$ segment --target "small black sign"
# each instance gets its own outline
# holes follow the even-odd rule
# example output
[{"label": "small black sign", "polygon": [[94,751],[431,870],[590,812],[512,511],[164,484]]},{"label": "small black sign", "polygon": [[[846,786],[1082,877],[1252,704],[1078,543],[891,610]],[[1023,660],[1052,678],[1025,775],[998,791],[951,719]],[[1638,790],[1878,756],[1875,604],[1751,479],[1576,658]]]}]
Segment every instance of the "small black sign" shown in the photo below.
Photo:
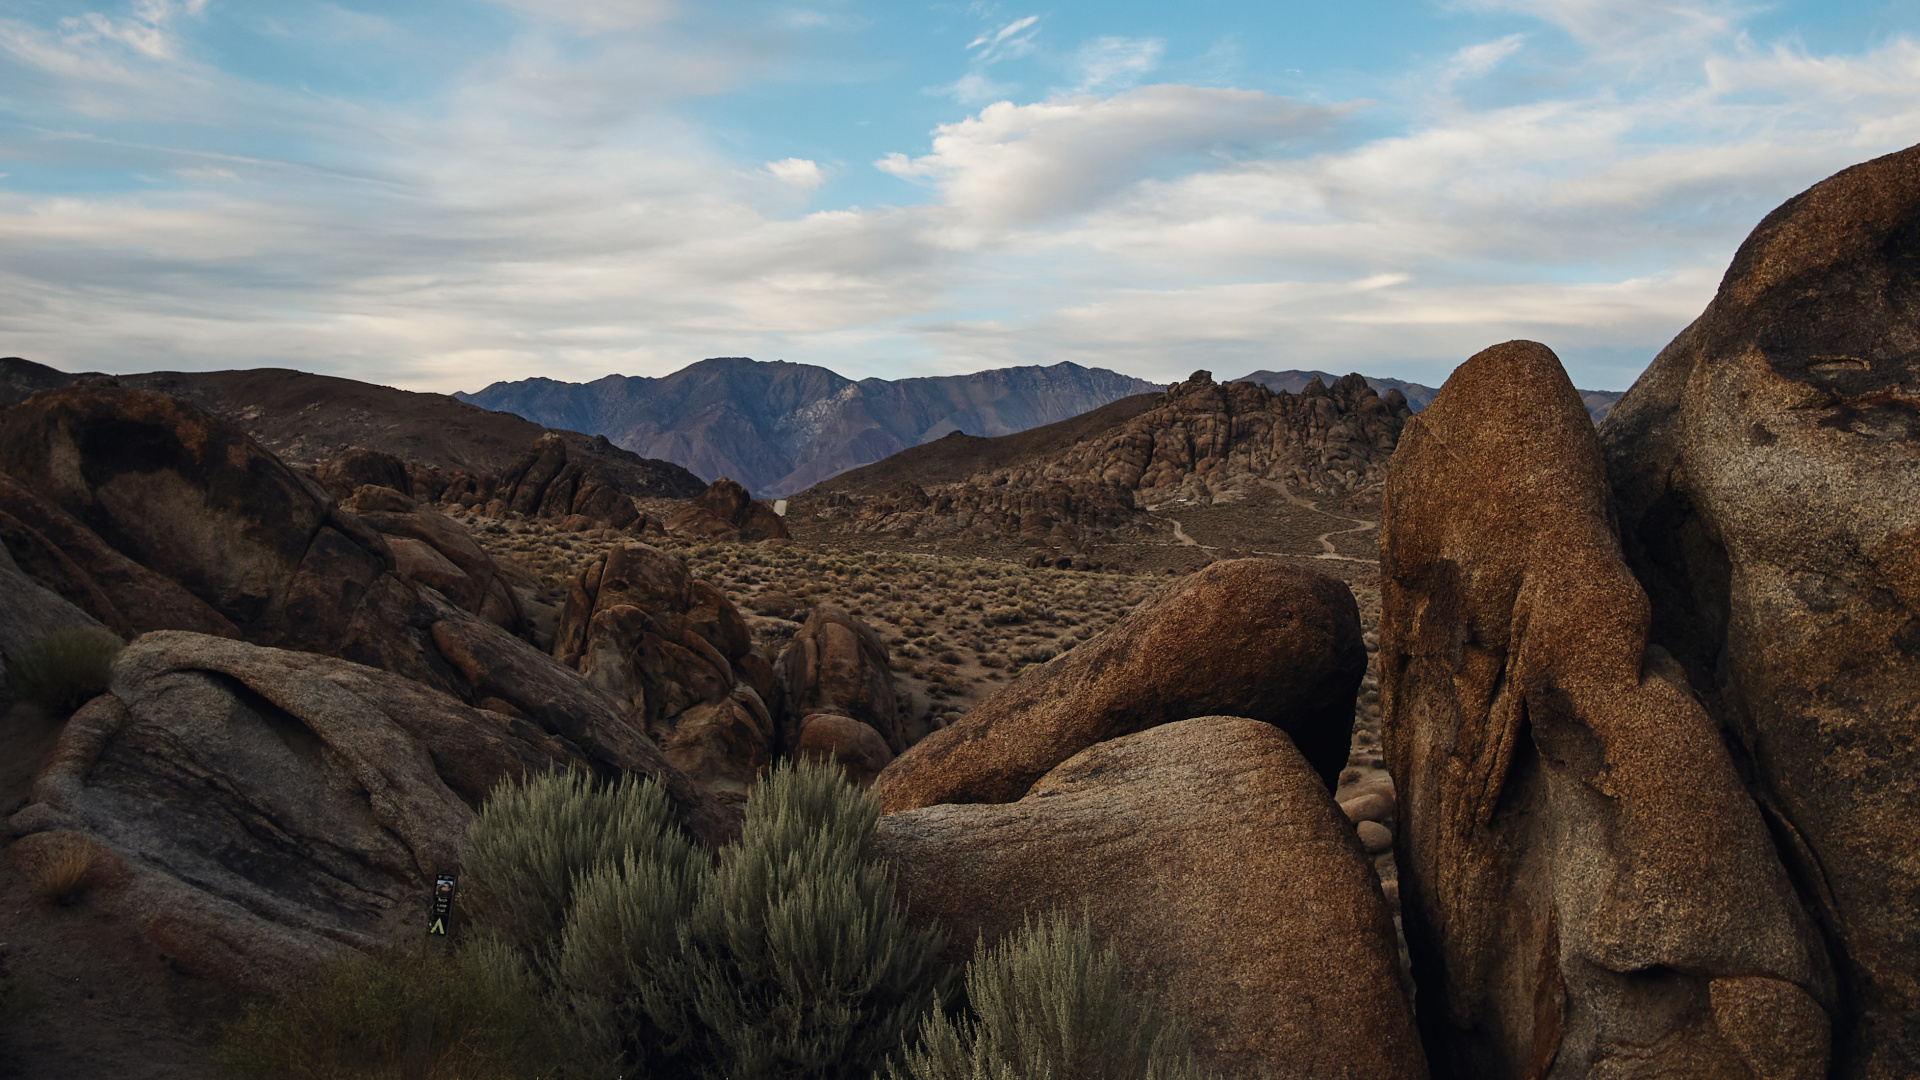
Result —
[{"label": "small black sign", "polygon": [[456,887],[456,878],[452,875],[441,874],[436,877],[433,892],[432,917],[428,931],[429,935],[445,936]]}]

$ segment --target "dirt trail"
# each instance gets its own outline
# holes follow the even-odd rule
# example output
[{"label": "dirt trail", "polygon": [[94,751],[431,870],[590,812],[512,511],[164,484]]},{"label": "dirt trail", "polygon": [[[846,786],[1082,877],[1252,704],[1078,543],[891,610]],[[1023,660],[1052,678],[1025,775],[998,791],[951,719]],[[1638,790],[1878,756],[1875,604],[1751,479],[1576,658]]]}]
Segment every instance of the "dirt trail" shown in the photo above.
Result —
[{"label": "dirt trail", "polygon": [[[1260,478],[1259,483],[1277,492],[1290,504],[1302,507],[1323,515],[1352,523],[1352,528],[1331,530],[1315,537],[1323,551],[1314,557],[1319,559],[1374,564],[1378,560],[1342,555],[1331,540],[1332,536],[1368,531],[1378,527],[1377,523],[1368,520],[1344,517],[1319,510],[1316,502],[1296,496],[1284,482]],[[1176,522],[1176,536],[1181,535]],[[1259,552],[1263,554],[1281,554],[1270,552]]]}]

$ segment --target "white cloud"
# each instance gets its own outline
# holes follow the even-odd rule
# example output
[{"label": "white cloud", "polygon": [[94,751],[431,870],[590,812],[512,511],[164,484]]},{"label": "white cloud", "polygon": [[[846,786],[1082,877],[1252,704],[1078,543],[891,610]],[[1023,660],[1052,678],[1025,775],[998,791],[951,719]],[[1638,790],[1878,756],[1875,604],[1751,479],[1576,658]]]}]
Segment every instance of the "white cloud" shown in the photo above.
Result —
[{"label": "white cloud", "polygon": [[818,165],[812,160],[791,157],[765,163],[763,169],[766,174],[779,181],[797,188],[810,191],[819,187],[824,181],[824,176]]},{"label": "white cloud", "polygon": [[1128,87],[1156,68],[1164,51],[1164,42],[1158,39],[1132,39],[1114,36],[1102,36],[1088,42],[1076,53],[1076,63],[1081,75],[1078,92],[1087,92]]},{"label": "white cloud", "polygon": [[1479,78],[1493,71],[1500,63],[1521,49],[1526,35],[1515,33],[1496,40],[1468,46],[1456,51],[1445,66],[1442,82],[1448,85],[1457,80]]},{"label": "white cloud", "polygon": [[996,102],[967,120],[941,126],[934,135],[931,153],[913,159],[894,152],[875,164],[893,176],[930,182],[940,190],[945,206],[959,213],[961,227],[993,230],[1093,208],[1100,200],[1175,158],[1196,154],[1264,150],[1288,139],[1319,132],[1342,113],[1342,109],[1307,105],[1257,92],[1158,84],[1104,97],[1085,95],[1028,105]]},{"label": "white cloud", "polygon": [[658,23],[669,17],[675,10],[671,0],[493,0],[493,2],[521,11],[534,18],[559,22],[585,34],[630,30]]},{"label": "white cloud", "polygon": [[976,63],[989,64],[1026,55],[1032,51],[1039,31],[1040,15],[1030,15],[1011,21],[994,30],[983,32],[966,46]]},{"label": "white cloud", "polygon": [[926,89],[922,92],[950,98],[962,105],[969,106],[1005,99],[1016,89],[1012,84],[997,83],[976,72],[969,72],[951,84]]}]

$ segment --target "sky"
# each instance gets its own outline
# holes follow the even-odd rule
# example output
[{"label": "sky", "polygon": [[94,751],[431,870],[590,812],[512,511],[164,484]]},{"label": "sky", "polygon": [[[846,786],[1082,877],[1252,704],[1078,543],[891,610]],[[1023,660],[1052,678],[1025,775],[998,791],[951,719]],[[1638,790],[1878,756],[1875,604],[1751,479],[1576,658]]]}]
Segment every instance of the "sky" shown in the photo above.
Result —
[{"label": "sky", "polygon": [[816,363],[855,378],[945,374],[1065,360],[1167,382],[1204,367],[1223,379],[1261,368],[1356,370],[1436,385],[1473,351],[1518,336],[1547,342],[1584,389],[1622,389],[1707,303],[1740,240],[1772,207],[1843,167],[1920,142],[1920,3],[1621,0],[1465,0],[926,3],[868,0],[409,0],[249,3],[221,0],[7,0],[0,4],[0,351],[68,369],[119,372],[285,366],[426,391],[476,390],[496,380],[665,374],[712,355]]}]

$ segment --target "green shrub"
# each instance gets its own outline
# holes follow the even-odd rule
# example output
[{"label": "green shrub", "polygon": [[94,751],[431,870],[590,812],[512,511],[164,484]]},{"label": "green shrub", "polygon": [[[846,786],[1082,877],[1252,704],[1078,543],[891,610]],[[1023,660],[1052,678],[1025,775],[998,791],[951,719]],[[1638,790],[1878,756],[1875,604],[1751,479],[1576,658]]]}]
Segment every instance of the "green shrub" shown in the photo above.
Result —
[{"label": "green shrub", "polygon": [[217,1074],[231,1080],[542,1080],[562,1075],[572,1054],[564,1024],[538,992],[537,984],[511,951],[492,942],[474,941],[451,953],[436,947],[374,954],[353,953],[325,965],[313,979],[281,998],[250,1007],[225,1033],[213,1056]]},{"label": "green shrub", "polygon": [[848,784],[837,765],[784,763],[762,781],[748,801],[742,841],[723,850],[712,878],[694,907],[677,991],[690,991],[692,1011],[704,1033],[707,1074],[732,1079],[870,1077],[941,995],[947,980],[936,959],[945,937],[937,928],[910,927],[887,865],[867,856],[879,815],[877,798]]},{"label": "green shrub", "polygon": [[575,772],[549,773],[523,781],[506,780],[493,792],[469,829],[460,902],[477,933],[495,937],[520,952],[536,976],[549,985],[557,982],[565,926],[578,887],[586,877],[632,853],[640,859],[689,859],[691,848],[679,832],[659,785],[630,779],[597,790],[592,779]]},{"label": "green shrub", "polygon": [[82,627],[54,631],[34,639],[6,661],[6,678],[9,689],[16,698],[31,702],[51,714],[69,715],[90,699],[107,690],[112,663],[124,644],[117,636],[101,627]]},{"label": "green shrub", "polygon": [[1203,1075],[1193,1066],[1182,1030],[1149,1005],[1129,998],[1122,990],[1118,956],[1111,950],[1095,954],[1088,921],[1084,917],[1076,924],[1055,913],[990,948],[980,941],[965,976],[969,1016],[954,1018],[935,1010],[921,1024],[919,1045],[906,1050],[903,1063],[888,1062],[887,1080],[1197,1080]]}]

